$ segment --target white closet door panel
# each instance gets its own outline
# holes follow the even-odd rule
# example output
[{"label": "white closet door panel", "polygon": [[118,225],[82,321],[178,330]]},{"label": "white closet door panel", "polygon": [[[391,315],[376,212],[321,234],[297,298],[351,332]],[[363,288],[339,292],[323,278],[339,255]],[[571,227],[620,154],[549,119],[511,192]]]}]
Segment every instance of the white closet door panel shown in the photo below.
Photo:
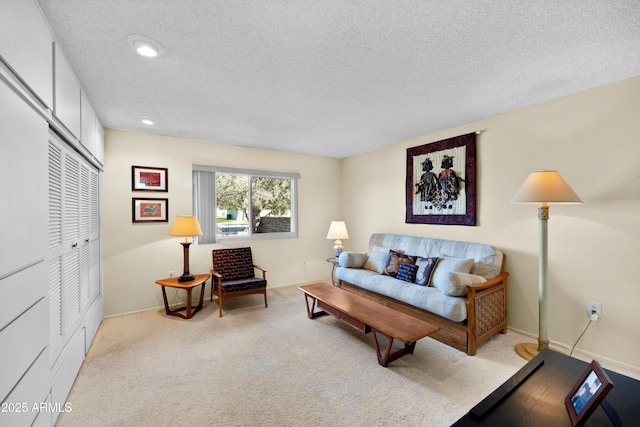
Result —
[{"label": "white closet door panel", "polygon": [[63,338],[65,343],[69,340],[71,336],[79,326],[81,310],[80,301],[80,284],[79,273],[80,249],[76,249],[63,255],[62,262],[62,312]]},{"label": "white closet door panel", "polygon": [[98,171],[93,168],[90,172],[90,182],[89,195],[90,199],[89,218],[90,223],[89,226],[89,236],[92,241],[100,237],[100,204],[99,206],[100,199],[100,183]]},{"label": "white closet door panel", "polygon": [[62,257],[58,256],[49,260],[49,306],[50,326],[49,349],[51,364],[53,365],[61,353],[64,343],[63,337],[62,310]]},{"label": "white closet door panel", "polygon": [[43,261],[31,267],[23,270],[17,273],[0,280],[0,330],[10,323],[13,319],[19,316],[47,294],[47,263]]},{"label": "white closet door panel", "polygon": [[89,310],[87,315],[87,319],[85,323],[85,354],[88,353],[89,349],[94,338],[103,319],[103,300],[99,299],[91,306]]},{"label": "white closet door panel", "polygon": [[9,426],[16,427],[23,426],[27,427],[31,426],[39,412],[31,410],[35,407],[39,408],[41,402],[45,402],[48,398],[51,380],[49,358],[45,349],[39,356],[21,380],[6,398],[6,402],[17,403],[25,405],[29,409],[25,412],[0,412],[0,426]]},{"label": "white closet door panel", "polygon": [[54,114],[76,138],[81,139],[81,86],[74,72],[57,43],[54,43]]},{"label": "white closet door panel", "polygon": [[89,100],[84,90],[81,90],[81,115],[82,133],[81,142],[84,147],[88,149],[91,154],[95,155],[96,149],[96,140],[97,136],[96,129],[96,117],[95,112],[89,101]]},{"label": "white closet door panel", "polygon": [[96,129],[95,154],[95,158],[99,161],[101,165],[104,165],[104,129],[96,116]]},{"label": "white closet door panel", "polygon": [[49,313],[46,299],[41,299],[37,304],[12,322],[9,326],[0,331],[0,374],[0,401],[4,401],[7,395],[46,346],[48,342],[48,333]]},{"label": "white closet door panel", "polygon": [[79,248],[80,232],[80,162],[74,153],[65,153],[64,159],[63,184],[63,238],[64,252]]},{"label": "white closet door panel", "polygon": [[[51,403],[63,406],[84,359],[85,354],[84,349],[84,329],[78,329],[66,346],[60,358],[59,363],[54,369],[51,387]],[[54,412],[52,415],[55,421],[59,414]]]},{"label": "white closet door panel", "polygon": [[100,240],[94,240],[90,242],[89,255],[89,277],[88,300],[90,305],[100,293]]},{"label": "white closet door panel", "polygon": [[49,109],[53,109],[53,58],[52,45],[54,40],[48,25],[35,1],[15,0],[1,0],[0,5],[0,54],[3,58],[33,92]]},{"label": "white closet door panel", "polygon": [[62,232],[63,224],[62,220],[63,214],[63,183],[63,149],[53,141],[49,141],[49,155],[48,159],[49,171],[48,175],[49,179],[49,193],[48,230],[49,238],[48,242],[49,256],[50,258],[62,255]]},{"label": "white closet door panel", "polygon": [[47,156],[48,124],[41,118],[14,93],[3,80],[0,80],[0,198],[2,202],[0,208],[0,278],[41,260],[46,256],[47,210]]}]

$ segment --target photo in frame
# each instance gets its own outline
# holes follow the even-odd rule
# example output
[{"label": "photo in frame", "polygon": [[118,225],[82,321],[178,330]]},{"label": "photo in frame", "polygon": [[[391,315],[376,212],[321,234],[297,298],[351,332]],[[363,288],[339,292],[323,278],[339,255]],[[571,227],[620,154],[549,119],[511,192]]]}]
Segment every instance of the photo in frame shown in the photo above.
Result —
[{"label": "photo in frame", "polygon": [[162,168],[142,166],[132,166],[132,191],[155,191],[168,192],[168,168]]},{"label": "photo in frame", "polygon": [[565,398],[565,404],[573,426],[577,427],[583,425],[613,387],[613,383],[597,361],[593,360]]},{"label": "photo in frame", "polygon": [[406,182],[406,223],[457,225],[463,225],[472,226],[476,225],[476,133],[471,133],[407,149]]},{"label": "photo in frame", "polygon": [[164,198],[160,199],[142,198],[132,198],[132,223],[157,222],[168,222],[168,199]]}]

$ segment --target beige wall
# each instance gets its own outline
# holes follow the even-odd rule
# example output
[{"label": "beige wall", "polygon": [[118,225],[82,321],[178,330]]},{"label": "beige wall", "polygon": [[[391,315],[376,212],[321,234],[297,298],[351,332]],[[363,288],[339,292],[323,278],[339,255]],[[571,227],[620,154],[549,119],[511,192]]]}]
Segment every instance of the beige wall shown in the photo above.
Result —
[{"label": "beige wall", "polygon": [[[193,164],[199,164],[283,172],[299,172],[299,238],[250,242],[254,255],[254,261],[269,270],[267,277],[270,286],[275,287],[328,278],[332,267],[326,260],[330,255],[333,242],[325,238],[331,220],[341,219],[340,192],[340,160],[231,146],[206,142],[107,129],[105,137],[106,157],[103,181],[103,235],[105,316],[120,314],[162,306],[160,287],[154,281],[168,276],[168,271],[172,270],[178,275],[182,274],[183,262],[181,239],[167,235],[176,215],[192,213],[191,172]],[[168,193],[131,191],[131,165],[166,167],[169,171],[169,189]],[[132,197],[169,198],[169,223],[132,224]],[[246,246],[247,242],[218,244],[192,245],[190,251],[190,272],[195,273],[208,273],[211,266],[211,252],[212,248]],[[168,292],[168,296],[175,300],[175,292]]]},{"label": "beige wall", "polygon": [[[510,327],[537,336],[538,248],[537,208],[533,205],[510,205],[509,200],[530,172],[545,168],[558,170],[583,200],[584,205],[552,205],[550,209],[549,232],[549,339],[571,347],[587,324],[586,300],[602,302],[603,318],[592,324],[578,345],[583,350],[640,368],[640,322],[637,314],[640,310],[640,281],[637,271],[640,260],[640,78],[634,78],[434,134],[423,136],[394,146],[346,159],[343,166],[343,209],[351,237],[344,246],[349,250],[364,250],[371,231],[388,232],[490,243],[501,248],[507,255],[506,269],[511,273],[508,290],[508,322]],[[478,223],[476,227],[405,224],[405,198],[404,194],[406,149],[474,131],[482,131],[477,140],[478,162]]]},{"label": "beige wall", "polygon": [[[529,173],[542,168],[557,169],[586,203],[582,205],[553,205],[550,209],[549,234],[549,338],[570,347],[587,325],[586,300],[602,302],[603,318],[592,325],[577,346],[591,353],[640,369],[640,332],[637,318],[640,284],[636,271],[640,248],[640,77],[415,139],[344,160],[338,160],[112,130],[107,130],[103,204],[105,312],[106,316],[161,306],[160,288],[153,281],[167,276],[167,270],[182,271],[182,250],[176,238],[168,236],[170,224],[131,224],[131,197],[169,197],[171,216],[191,213],[191,167],[192,163],[300,173],[300,239],[251,242],[257,262],[269,268],[269,286],[282,286],[328,277],[332,242],[325,239],[330,220],[346,219],[351,239],[344,241],[346,250],[364,251],[371,232],[389,232],[491,243],[508,254],[506,269],[511,273],[508,296],[509,327],[537,336],[537,300],[538,232],[535,206],[507,203]],[[478,138],[478,225],[474,227],[406,224],[404,192],[406,149],[477,130],[483,131]],[[169,193],[131,192],[130,169],[132,165],[169,167]],[[191,248],[191,272],[207,272],[210,265],[210,249],[223,245],[204,245]]]}]

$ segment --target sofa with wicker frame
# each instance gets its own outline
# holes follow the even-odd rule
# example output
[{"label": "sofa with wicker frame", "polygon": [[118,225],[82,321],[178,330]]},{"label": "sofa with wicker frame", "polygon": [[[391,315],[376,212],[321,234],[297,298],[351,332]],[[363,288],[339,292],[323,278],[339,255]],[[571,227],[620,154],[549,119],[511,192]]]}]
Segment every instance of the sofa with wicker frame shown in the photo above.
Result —
[{"label": "sofa with wicker frame", "polygon": [[487,244],[391,234],[375,233],[370,238],[367,253],[343,252],[339,258],[339,264],[336,270],[337,286],[371,300],[439,326],[440,330],[431,337],[471,355],[475,355],[477,346],[497,333],[507,333],[506,285],[509,273],[504,271],[505,256],[499,249]]}]

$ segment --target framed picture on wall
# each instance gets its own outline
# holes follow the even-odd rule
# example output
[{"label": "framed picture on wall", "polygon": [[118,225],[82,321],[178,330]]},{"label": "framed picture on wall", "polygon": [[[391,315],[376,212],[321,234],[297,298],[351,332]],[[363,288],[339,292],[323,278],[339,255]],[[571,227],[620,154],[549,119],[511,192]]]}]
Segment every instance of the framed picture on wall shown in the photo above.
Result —
[{"label": "framed picture on wall", "polygon": [[476,225],[476,133],[468,134],[407,149],[406,182],[406,223],[458,225]]},{"label": "framed picture on wall", "polygon": [[168,199],[164,198],[160,199],[142,198],[132,198],[132,223],[157,222],[168,222]]},{"label": "framed picture on wall", "polygon": [[597,361],[593,360],[589,365],[578,381],[573,387],[565,399],[565,404],[573,426],[582,426],[614,386],[609,377]]},{"label": "framed picture on wall", "polygon": [[132,166],[132,191],[155,191],[168,192],[168,168],[162,168],[142,166]]}]

